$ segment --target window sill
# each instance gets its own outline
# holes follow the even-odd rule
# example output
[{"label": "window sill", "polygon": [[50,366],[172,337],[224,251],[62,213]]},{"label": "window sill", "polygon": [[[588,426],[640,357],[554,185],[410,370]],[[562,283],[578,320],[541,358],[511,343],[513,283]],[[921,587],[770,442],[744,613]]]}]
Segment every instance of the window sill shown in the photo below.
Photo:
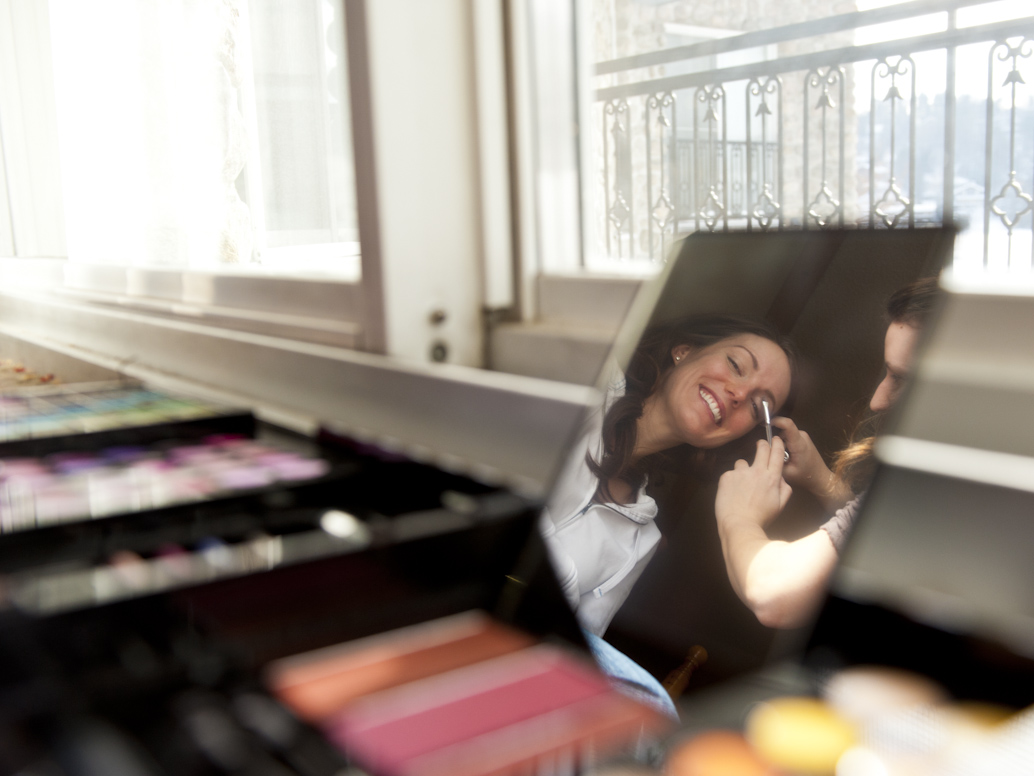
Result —
[{"label": "window sill", "polygon": [[243,268],[223,272],[77,263],[61,259],[7,259],[0,259],[0,281],[10,293],[51,293],[66,300],[175,320],[314,343],[354,348],[362,345],[362,294],[361,283],[328,276],[291,277]]},{"label": "window sill", "polygon": [[539,320],[531,323],[505,323],[495,326],[489,333],[492,370],[582,385],[594,385],[631,306],[646,278],[633,275],[604,275],[586,272],[542,275],[538,280]]}]

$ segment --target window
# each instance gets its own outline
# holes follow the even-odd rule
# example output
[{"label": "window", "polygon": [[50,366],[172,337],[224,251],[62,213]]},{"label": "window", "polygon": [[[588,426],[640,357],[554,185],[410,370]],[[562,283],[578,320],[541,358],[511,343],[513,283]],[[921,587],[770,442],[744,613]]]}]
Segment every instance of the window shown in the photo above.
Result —
[{"label": "window", "polygon": [[359,269],[341,4],[322,0],[251,0],[247,2],[151,2],[54,0],[50,6],[50,32],[68,255],[71,261],[204,269],[243,268],[298,273],[314,270],[349,279],[358,278]]},{"label": "window", "polygon": [[[0,333],[106,366],[157,385],[254,407],[261,416],[302,430],[323,423],[348,434],[403,448],[422,461],[443,454],[442,464],[516,473],[526,485],[539,487],[555,466],[551,457],[593,392],[463,368],[484,364],[484,310],[509,304],[511,220],[503,4],[492,0],[282,0],[124,0],[0,2],[0,117],[5,198],[0,205]],[[350,192],[346,133],[352,120],[356,195]],[[345,9],[348,49],[332,39]],[[356,222],[362,233],[362,255],[356,256]],[[346,53],[349,65],[347,108],[344,99]],[[350,275],[341,255],[355,259]]]}]

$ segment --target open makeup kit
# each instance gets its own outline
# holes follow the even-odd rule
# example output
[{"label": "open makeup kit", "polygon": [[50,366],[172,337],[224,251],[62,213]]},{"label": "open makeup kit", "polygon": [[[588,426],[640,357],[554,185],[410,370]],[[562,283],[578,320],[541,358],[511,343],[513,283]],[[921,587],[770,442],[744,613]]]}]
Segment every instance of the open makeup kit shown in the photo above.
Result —
[{"label": "open makeup kit", "polygon": [[[629,739],[655,718],[651,712],[615,693],[588,662],[562,643],[543,643],[526,629],[505,626],[480,611],[441,617],[405,630],[399,624],[464,606],[488,608],[469,582],[452,574],[429,574],[417,562],[395,581],[382,569],[343,569],[340,559],[299,564],[261,573],[261,578],[210,584],[47,618],[32,624],[4,623],[21,658],[7,667],[20,677],[5,695],[5,708],[20,718],[8,731],[8,756],[20,754],[40,769],[51,762],[69,773],[272,773],[335,774],[356,761],[374,773],[483,773],[488,765],[502,773],[572,755],[593,743]],[[407,591],[408,574],[431,581],[433,602],[391,600]],[[340,603],[349,594],[365,599],[357,608]],[[487,549],[476,539],[463,547],[473,553]],[[361,592],[375,586],[382,589],[372,596]]]},{"label": "open makeup kit", "polygon": [[[596,667],[554,577],[536,527],[542,499],[336,433],[306,438],[257,421],[251,412],[127,383],[40,386],[11,391],[0,403],[0,773],[49,776],[225,774],[262,775],[481,776],[511,774],[636,773],[664,767],[674,776],[731,773],[840,775],[845,751],[872,768],[843,774],[1026,773],[1009,760],[1034,767],[1034,679],[1034,494],[1034,446],[1015,427],[1034,428],[1034,382],[1014,381],[994,394],[1014,412],[972,421],[966,402],[987,391],[963,365],[1002,349],[981,321],[987,314],[1021,321],[1034,307],[1028,297],[951,293],[931,330],[917,376],[879,451],[880,465],[817,628],[787,664],[684,696],[681,728],[614,688]],[[891,240],[871,233],[801,238],[765,277],[781,279],[765,302],[795,303],[794,283],[814,289],[836,277],[836,256],[850,240]],[[1000,726],[947,760],[917,759],[948,739],[961,740],[944,701],[982,705]],[[687,270],[684,258],[660,280],[647,307],[671,305]],[[926,264],[943,260],[939,231],[928,238]],[[637,337],[652,313],[638,312],[628,324]],[[695,257],[724,261],[707,242]],[[852,672],[863,672],[862,690],[851,684]],[[731,242],[728,256],[751,255]],[[803,270],[791,257],[814,258]]]},{"label": "open makeup kit", "polygon": [[197,773],[336,774],[357,759],[376,773],[483,773],[489,759],[500,773],[634,740],[658,715],[613,691],[588,658],[578,628],[550,577],[533,527],[538,509],[516,494],[342,438],[305,439],[256,423],[251,413],[122,384],[34,388],[3,398],[5,442],[0,442],[0,565],[3,587],[0,761],[2,772],[178,774]]}]

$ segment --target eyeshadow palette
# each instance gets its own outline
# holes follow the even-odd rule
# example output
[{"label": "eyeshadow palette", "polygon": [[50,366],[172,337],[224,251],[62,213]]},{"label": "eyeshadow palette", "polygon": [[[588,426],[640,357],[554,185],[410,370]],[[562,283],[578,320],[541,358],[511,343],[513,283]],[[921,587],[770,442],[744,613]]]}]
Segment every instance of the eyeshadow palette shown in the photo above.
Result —
[{"label": "eyeshadow palette", "polygon": [[226,432],[198,439],[166,439],[159,442],[56,452],[41,457],[0,458],[0,602],[37,616],[48,616],[295,564],[309,560],[463,530],[481,521],[504,519],[527,511],[529,503],[513,494],[336,437],[319,442],[263,425],[257,439]]},{"label": "eyeshadow palette", "polygon": [[43,386],[7,391],[0,395],[0,456],[31,456],[72,449],[85,449],[158,440],[171,437],[198,436],[220,432],[253,434],[255,426],[252,414],[248,411],[190,397],[154,390],[131,384],[106,382],[101,383]]},{"label": "eyeshadow palette", "polygon": [[[579,632],[543,564],[543,547],[532,544],[535,506],[515,494],[343,438],[306,439],[256,422],[250,413],[122,384],[38,387],[0,396],[0,630],[0,701],[7,712],[0,725],[1,772],[79,774],[88,762],[103,773],[330,775],[357,768],[356,753],[375,763],[386,728],[354,735],[359,705],[434,682],[444,687],[471,686],[465,672],[489,673],[500,690],[472,699],[476,719],[505,735],[550,712],[586,717],[617,701],[605,724],[580,722],[580,732],[519,756],[526,766],[574,745],[633,739],[654,714],[618,698],[583,655]],[[477,735],[463,723],[467,717],[438,713],[455,746]],[[519,703],[532,682],[545,683],[559,692],[541,708]],[[440,739],[421,744],[420,757],[439,751]],[[506,659],[523,665],[524,680],[516,679]],[[473,606],[493,610],[494,616],[468,612]]]},{"label": "eyeshadow palette", "polygon": [[0,534],[11,532],[169,506],[272,485],[310,480],[326,475],[331,465],[321,458],[307,457],[269,442],[259,442],[237,434],[223,434],[181,444],[169,441],[148,445],[123,445],[92,451],[59,452],[42,457],[0,458]]},{"label": "eyeshadow palette", "polygon": [[217,525],[208,528],[212,533],[193,542],[180,543],[168,542],[142,553],[129,549],[119,549],[98,560],[84,559],[80,562],[37,567],[5,575],[2,603],[35,615],[51,615],[67,611],[79,610],[228,577],[235,577],[327,556],[363,549],[371,544],[371,534],[368,528],[353,516],[335,509],[316,513],[306,510],[292,521],[258,527],[243,536],[220,536],[215,531]]}]

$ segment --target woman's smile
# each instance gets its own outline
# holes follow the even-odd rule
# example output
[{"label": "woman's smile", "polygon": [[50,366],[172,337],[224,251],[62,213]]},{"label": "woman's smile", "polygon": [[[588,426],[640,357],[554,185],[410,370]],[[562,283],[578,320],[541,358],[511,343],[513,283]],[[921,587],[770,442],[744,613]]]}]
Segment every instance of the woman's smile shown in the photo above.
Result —
[{"label": "woman's smile", "polygon": [[700,386],[699,393],[706,404],[713,417],[715,424],[720,426],[724,417],[723,404],[715,395],[704,386]]}]

